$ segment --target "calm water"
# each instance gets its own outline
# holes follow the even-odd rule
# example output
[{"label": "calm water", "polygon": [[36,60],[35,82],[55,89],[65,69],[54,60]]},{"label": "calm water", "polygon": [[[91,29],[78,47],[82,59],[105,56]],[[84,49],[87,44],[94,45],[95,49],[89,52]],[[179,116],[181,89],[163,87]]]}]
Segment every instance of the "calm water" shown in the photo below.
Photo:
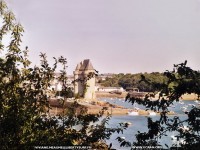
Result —
[{"label": "calm water", "polygon": [[[120,116],[113,116],[109,122],[108,128],[109,127],[116,127],[117,125],[118,124],[122,122],[128,122],[133,123],[127,128],[129,129],[124,130],[124,133],[122,134],[118,134],[116,133],[111,136],[110,140],[107,141],[108,144],[112,143],[113,147],[114,148],[122,150],[127,150],[131,148],[129,147],[120,147],[120,145],[116,139],[118,136],[123,137],[125,137],[125,139],[131,142],[135,140],[135,134],[138,132],[136,131],[145,132],[147,131],[147,116],[136,116],[122,115]],[[188,111],[189,110],[193,107],[191,106],[198,104],[194,101],[184,101],[180,103],[178,102],[174,103],[174,106],[169,108],[170,110],[175,112],[177,117],[178,115],[180,118],[181,119],[186,119],[187,117],[181,109],[183,108],[181,107],[186,107]],[[119,105],[123,106],[127,108],[133,108],[132,104],[124,101],[123,99],[118,99],[102,98],[101,101],[106,101],[110,103]],[[165,136],[162,140],[158,141],[163,145],[167,144],[170,146],[172,143],[171,139],[171,135],[175,133],[168,133],[169,136]],[[139,105],[135,106],[141,109],[145,109],[145,107],[141,105]],[[156,120],[160,117],[158,116],[151,116],[153,120]],[[173,117],[175,116],[171,116],[169,117]]]}]

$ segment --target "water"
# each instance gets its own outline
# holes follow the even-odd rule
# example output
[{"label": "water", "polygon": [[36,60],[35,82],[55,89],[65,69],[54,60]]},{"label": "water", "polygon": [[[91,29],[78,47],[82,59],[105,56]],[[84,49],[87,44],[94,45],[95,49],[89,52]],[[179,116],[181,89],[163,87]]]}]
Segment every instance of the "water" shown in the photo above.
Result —
[{"label": "water", "polygon": [[116,127],[117,124],[121,122],[129,122],[132,124],[127,128],[129,129],[124,130],[123,134],[119,133],[121,134],[114,133],[111,137],[107,142],[108,144],[111,143],[112,143],[113,147],[114,148],[122,150],[130,149],[130,147],[128,148],[124,147],[120,147],[120,145],[118,141],[115,139],[118,137],[125,137],[126,140],[131,142],[135,140],[135,136],[134,136],[137,132],[138,131],[144,132],[147,131],[147,126],[146,128],[147,121],[145,116],[130,116],[126,115],[128,116],[113,116],[109,122],[109,123],[108,127]]},{"label": "water", "polygon": [[[188,100],[183,100],[185,101],[175,102],[174,101],[174,105],[170,107],[169,108],[170,111],[174,111],[176,114],[177,115],[184,115],[186,114],[182,111],[183,107],[186,107],[186,111],[188,111],[195,105],[200,104],[200,103],[198,103],[194,101]],[[134,106],[130,103],[124,101],[124,99],[120,99],[116,98],[115,99],[107,98],[102,98],[99,100],[104,101],[109,102],[109,103],[118,105],[123,106],[123,107],[132,109],[133,107]],[[135,108],[136,107],[137,107],[141,109],[144,109],[145,111],[146,107],[145,106],[136,104]]]},{"label": "water", "polygon": [[[147,116],[134,116],[122,115],[120,116],[113,116],[109,122],[108,128],[109,127],[116,127],[117,125],[118,124],[122,122],[129,122],[132,124],[127,128],[129,129],[124,130],[124,132],[123,134],[119,133],[121,134],[114,133],[108,141],[107,139],[107,143],[110,144],[111,142],[113,146],[111,147],[122,150],[127,150],[131,148],[129,147],[120,147],[120,145],[118,141],[115,139],[118,137],[125,137],[126,140],[131,142],[135,141],[135,134],[139,133],[138,132],[138,131],[143,132],[149,131],[147,129]],[[185,100],[181,102],[175,102],[173,107],[169,107],[169,110],[174,111],[178,117],[182,120],[188,118],[182,110],[184,106],[188,112],[193,106],[197,104],[195,101],[189,101]],[[102,98],[101,101],[105,101],[110,103],[115,104],[122,106],[123,106],[126,108],[133,108],[133,106],[131,103],[125,102],[121,99],[114,99],[106,98]],[[167,133],[169,136],[162,137],[162,140],[159,140],[160,144],[164,146],[166,144],[168,144],[170,146],[172,144],[171,135],[176,133]],[[152,116],[150,117],[154,120],[158,120],[159,118],[158,114],[157,116]],[[145,107],[141,105],[139,105],[135,106],[141,109],[145,109]],[[173,118],[175,116],[169,116]]]}]

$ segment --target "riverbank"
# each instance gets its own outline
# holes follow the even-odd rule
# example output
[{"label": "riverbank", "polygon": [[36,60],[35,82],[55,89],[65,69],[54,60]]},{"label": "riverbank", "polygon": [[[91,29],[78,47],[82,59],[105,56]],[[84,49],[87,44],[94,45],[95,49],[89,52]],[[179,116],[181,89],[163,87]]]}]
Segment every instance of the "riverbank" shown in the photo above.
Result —
[{"label": "riverbank", "polygon": [[[122,92],[122,94],[117,94],[106,92],[96,92],[96,97],[99,98],[121,98],[125,99],[128,93],[129,92]],[[197,100],[198,98],[197,94],[192,93],[190,94],[185,94],[180,97],[180,100]],[[158,95],[156,95],[154,99],[158,99]]]},{"label": "riverbank", "polygon": [[184,94],[182,97],[181,95],[181,100],[197,100],[198,98],[197,94],[191,93],[193,94]]},{"label": "riverbank", "polygon": [[105,92],[95,92],[96,96],[96,98],[125,98],[127,96],[128,92],[123,92],[120,94]]},{"label": "riverbank", "polygon": [[[129,109],[124,108],[124,107],[113,104],[111,104],[107,102],[97,101],[98,100],[91,101],[80,99],[78,101],[78,106],[76,108],[77,111],[75,112],[79,112],[81,108],[82,109],[87,109],[87,113],[92,114],[97,114],[103,110],[104,108],[104,114],[119,115],[124,115],[128,113]],[[50,114],[57,115],[62,114],[63,112],[63,108],[67,111],[69,107],[70,108],[71,108],[73,103],[72,101],[66,101],[64,107],[60,104],[60,102],[56,99],[52,99],[50,100],[49,100],[51,108],[53,108],[50,110]]]},{"label": "riverbank", "polygon": [[[119,106],[114,104],[111,104],[107,102],[97,101],[89,101],[81,99],[80,99],[76,108],[76,112],[79,113],[81,108],[86,109],[87,109],[87,113],[92,114],[97,114],[104,109],[104,114],[107,115],[107,114],[114,115],[128,115],[128,112],[133,111],[133,109],[124,108],[123,106]],[[52,108],[50,111],[50,114],[57,115],[61,114],[63,113],[63,109],[58,100],[54,99],[50,100],[49,101]],[[73,102],[66,101],[64,107],[65,111],[69,110],[67,109],[70,108],[71,108],[73,104]],[[140,109],[141,110],[137,110],[139,115],[149,115],[150,112],[152,112],[148,110],[148,111]],[[174,112],[170,112],[169,115],[175,115],[175,113]],[[156,114],[159,115],[159,113]]]}]

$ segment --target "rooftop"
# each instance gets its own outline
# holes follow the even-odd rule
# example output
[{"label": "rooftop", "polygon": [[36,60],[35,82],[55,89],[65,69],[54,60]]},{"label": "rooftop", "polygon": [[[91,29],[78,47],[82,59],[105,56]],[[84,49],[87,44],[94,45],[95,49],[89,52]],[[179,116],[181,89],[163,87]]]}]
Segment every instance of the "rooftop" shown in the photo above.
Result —
[{"label": "rooftop", "polygon": [[93,66],[90,60],[91,59],[85,59],[84,61],[79,63],[76,68],[76,70],[82,70],[80,71],[90,70],[94,70]]}]

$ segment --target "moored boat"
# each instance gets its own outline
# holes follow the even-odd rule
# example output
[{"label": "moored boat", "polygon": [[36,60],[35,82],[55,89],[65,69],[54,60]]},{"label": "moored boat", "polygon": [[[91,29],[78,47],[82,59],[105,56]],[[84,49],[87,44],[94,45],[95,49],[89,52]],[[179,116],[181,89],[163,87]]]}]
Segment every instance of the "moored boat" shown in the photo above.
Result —
[{"label": "moored boat", "polygon": [[137,111],[133,111],[135,110],[128,112],[128,115],[134,116],[139,115],[139,112]]},{"label": "moored boat", "polygon": [[156,112],[149,112],[150,117],[151,116],[155,116],[156,114]]}]

